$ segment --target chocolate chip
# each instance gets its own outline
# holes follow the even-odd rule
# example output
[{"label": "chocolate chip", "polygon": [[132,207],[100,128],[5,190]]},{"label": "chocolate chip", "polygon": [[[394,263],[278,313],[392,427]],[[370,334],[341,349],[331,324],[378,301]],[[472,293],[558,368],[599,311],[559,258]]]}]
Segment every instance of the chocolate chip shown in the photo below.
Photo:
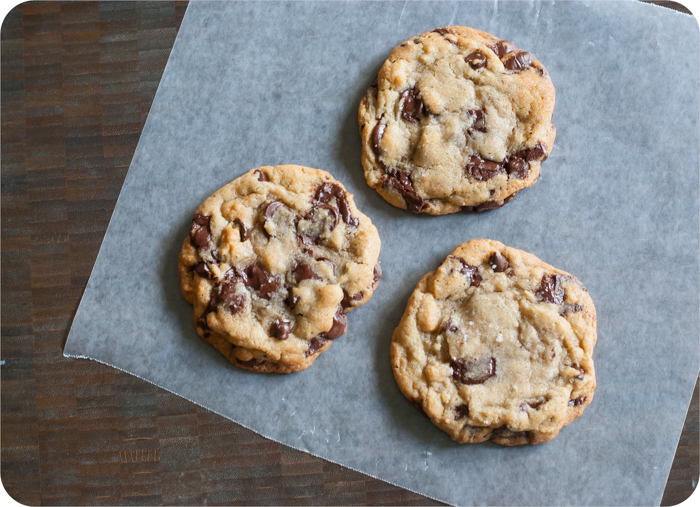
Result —
[{"label": "chocolate chip", "polygon": [[336,205],[345,224],[350,227],[356,227],[359,223],[359,219],[352,217],[346,193],[340,186],[334,183],[323,183],[317,190],[315,198],[318,202],[326,204],[334,197],[336,198]]},{"label": "chocolate chip", "polygon": [[464,168],[467,175],[473,179],[479,181],[486,181],[500,174],[504,174],[505,172],[503,165],[498,163],[482,159],[479,155],[472,155]]},{"label": "chocolate chip", "polygon": [[579,375],[572,377],[579,380],[583,380],[585,375],[584,369],[580,367],[580,366],[576,364],[572,364],[571,367],[572,368],[577,370],[578,372],[579,370]]},{"label": "chocolate chip", "polygon": [[241,365],[251,368],[256,366],[259,364],[255,359],[251,359],[247,361],[239,360],[241,359],[236,359],[236,362]]},{"label": "chocolate chip", "polygon": [[340,304],[344,308],[348,308],[354,306],[353,303],[362,300],[365,292],[361,291],[352,296],[350,296],[344,289],[344,297]]},{"label": "chocolate chip", "polygon": [[291,288],[287,286],[288,294],[287,299],[286,297],[285,302],[290,309],[293,309],[296,305],[299,302],[300,298],[299,296],[294,296]]},{"label": "chocolate chip", "polygon": [[277,319],[270,327],[270,334],[274,337],[280,340],[286,340],[291,331],[291,326],[289,321]]},{"label": "chocolate chip", "polygon": [[195,271],[200,277],[209,279],[213,279],[214,277],[206,263],[202,261],[199,261],[195,267]]},{"label": "chocolate chip", "polygon": [[519,50],[511,54],[507,58],[504,63],[505,68],[512,71],[521,71],[528,67],[532,65],[532,54],[528,52]]},{"label": "chocolate chip", "polygon": [[568,406],[573,407],[582,405],[586,400],[586,396],[584,395],[568,401]]},{"label": "chocolate chip", "polygon": [[492,268],[496,272],[503,272],[509,267],[509,263],[505,256],[504,256],[499,252],[494,252],[491,256],[489,262]]},{"label": "chocolate chip", "polygon": [[331,329],[323,334],[325,338],[332,340],[337,338],[343,335],[347,328],[347,319],[345,315],[342,306],[340,304],[336,313],[333,318],[333,323]]},{"label": "chocolate chip", "polygon": [[210,228],[210,217],[197,214],[195,214],[192,223],[190,234],[191,240],[194,244],[196,248],[200,250],[205,249],[205,250],[211,248],[210,241],[211,241]]},{"label": "chocolate chip", "polygon": [[205,312],[197,321],[197,326],[201,328],[202,330],[206,331],[210,330],[209,326],[208,325],[206,317],[210,312],[206,311]]},{"label": "chocolate chip", "polygon": [[498,209],[502,207],[507,203],[514,199],[516,194],[512,194],[501,201],[486,201],[476,206],[462,206],[462,210],[464,211],[481,213],[481,212],[493,210]]},{"label": "chocolate chip", "polygon": [[378,88],[378,76],[375,76],[371,82],[370,87],[371,88]]},{"label": "chocolate chip", "polygon": [[[298,242],[300,246],[311,246],[315,244],[315,240],[309,235],[305,234],[301,234],[297,235],[297,242]],[[308,249],[304,249],[305,251]],[[311,252],[310,249],[309,252]]]},{"label": "chocolate chip", "polygon": [[536,291],[537,296],[543,301],[560,305],[564,302],[565,294],[563,287],[560,284],[561,275],[553,275],[544,274],[539,287]]},{"label": "chocolate chip", "polygon": [[296,261],[292,270],[293,277],[297,284],[304,280],[310,279],[315,280],[322,280],[322,278],[317,275],[308,264]]},{"label": "chocolate chip", "polygon": [[266,206],[263,214],[266,220],[272,218],[275,213],[279,208],[285,206],[286,208],[286,205],[280,201],[277,201],[277,200],[270,203]]},{"label": "chocolate chip", "polygon": [[381,263],[379,262],[378,261],[373,270],[373,275],[372,286],[374,286],[382,276],[383,272],[382,271]]},{"label": "chocolate chip", "polygon": [[403,197],[408,210],[417,213],[422,212],[427,204],[424,199],[418,195],[414,188],[408,172],[392,168],[387,168],[386,171],[387,175],[383,183],[385,185],[390,185],[396,189]]},{"label": "chocolate chip", "polygon": [[564,316],[569,313],[574,313],[579,312],[583,310],[583,306],[577,304],[573,304],[563,303],[560,312],[561,315]]},{"label": "chocolate chip", "polygon": [[517,49],[515,45],[511,42],[506,40],[500,40],[496,42],[495,47],[492,47],[493,50],[498,56],[500,58]]},{"label": "chocolate chip", "polygon": [[233,220],[233,224],[237,224],[239,231],[240,241],[243,242],[247,240],[249,236],[249,232],[247,228],[240,219],[237,218]]},{"label": "chocolate chip", "polygon": [[480,110],[467,110],[467,114],[470,116],[474,116],[475,118],[471,126],[467,129],[468,135],[473,135],[476,131],[484,133],[488,131],[487,130],[485,119],[486,116],[484,111],[479,109]]},{"label": "chocolate chip", "polygon": [[477,51],[472,53],[466,57],[465,56],[465,61],[470,65],[472,69],[477,70],[475,69],[483,68],[486,64],[487,60],[486,56],[482,53]]},{"label": "chocolate chip", "polygon": [[372,149],[378,158],[381,154],[380,142],[383,136],[386,128],[386,124],[379,122],[375,126],[372,132]]},{"label": "chocolate chip", "polygon": [[465,418],[469,417],[469,409],[468,405],[467,406],[466,404],[455,407],[455,421]]},{"label": "chocolate chip", "polygon": [[458,332],[458,326],[454,325],[450,318],[445,323],[442,328],[442,332],[446,332],[448,331],[452,333],[454,333]]},{"label": "chocolate chip", "polygon": [[417,38],[413,40],[414,45],[415,44],[419,44],[421,41],[421,40]]},{"label": "chocolate chip", "polygon": [[522,402],[519,407],[520,411],[527,412],[529,407],[528,403]]},{"label": "chocolate chip", "polygon": [[323,347],[328,340],[324,336],[319,335],[319,336],[313,338],[309,343],[307,351],[305,352],[305,356],[308,357],[314,354]]},{"label": "chocolate chip", "polygon": [[255,171],[258,175],[258,181],[265,182],[269,181],[268,177],[260,170]]},{"label": "chocolate chip", "polygon": [[520,157],[516,156],[512,156],[505,162],[505,169],[508,174],[516,179],[526,179],[529,174],[530,170],[530,165],[528,161]]},{"label": "chocolate chip", "polygon": [[418,121],[423,109],[423,103],[421,99],[417,97],[416,89],[406,89],[401,95],[402,103],[400,107],[401,115],[404,120],[414,123]]},{"label": "chocolate chip", "polygon": [[469,265],[463,258],[454,256],[452,257],[462,264],[461,272],[469,281],[471,286],[479,287],[482,279],[477,267]]},{"label": "chocolate chip", "polygon": [[444,36],[448,34],[451,34],[452,32],[445,28],[437,28],[432,31],[434,32]]},{"label": "chocolate chip", "polygon": [[496,375],[496,359],[492,357],[491,358],[472,361],[466,361],[462,359],[453,359],[451,363],[453,379],[465,385],[473,385],[482,384],[490,378]]}]

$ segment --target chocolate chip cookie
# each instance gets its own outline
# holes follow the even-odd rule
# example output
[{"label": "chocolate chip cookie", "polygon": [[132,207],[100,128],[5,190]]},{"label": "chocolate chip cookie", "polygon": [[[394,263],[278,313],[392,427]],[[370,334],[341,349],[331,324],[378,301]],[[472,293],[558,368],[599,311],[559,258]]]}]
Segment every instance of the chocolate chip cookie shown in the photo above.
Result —
[{"label": "chocolate chip cookie", "polygon": [[553,439],[562,428],[581,415],[592,399],[596,382],[592,354],[596,339],[596,311],[587,290],[574,276],[546,264],[530,254],[495,241],[480,239],[459,245],[436,270],[422,277],[409,301],[407,308],[392,338],[391,359],[395,377],[402,392],[439,427],[459,443],[474,443],[490,440],[502,445],[535,444]]},{"label": "chocolate chip cookie", "polygon": [[418,213],[441,215],[463,210],[479,212],[499,208],[514,198],[517,192],[534,184],[540,176],[540,166],[552,150],[556,131],[551,122],[555,99],[554,86],[544,66],[531,53],[519,49],[512,43],[472,28],[453,26],[437,29],[406,41],[393,50],[361,102],[358,115],[362,147],[362,162],[367,183],[392,205]]},{"label": "chocolate chip cookie", "polygon": [[214,193],[195,212],[189,235],[184,241],[178,263],[182,292],[186,300],[195,307],[193,319],[200,337],[219,351],[234,365],[251,371],[289,373],[305,369],[338,338],[345,333],[347,325],[346,313],[368,301],[377,286],[382,271],[378,262],[381,241],[371,220],[356,208],[352,195],[327,172],[300,166],[287,165],[254,169]]}]

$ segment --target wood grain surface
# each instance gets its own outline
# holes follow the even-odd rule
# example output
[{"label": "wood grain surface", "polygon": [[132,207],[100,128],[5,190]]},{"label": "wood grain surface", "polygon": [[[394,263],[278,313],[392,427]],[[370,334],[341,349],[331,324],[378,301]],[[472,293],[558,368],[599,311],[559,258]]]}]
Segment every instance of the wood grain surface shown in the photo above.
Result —
[{"label": "wood grain surface", "polygon": [[[1,376],[1,479],[10,496],[25,504],[80,505],[241,504],[312,505],[345,504],[438,504],[432,500],[263,438],[238,425],[137,378],[92,361],[63,358],[63,345],[86,285],[186,7],[186,2],[24,3],[12,10],[3,22],[1,33],[1,193],[2,253],[0,366]],[[698,481],[698,392],[697,385],[662,504],[673,505],[688,497]]]}]

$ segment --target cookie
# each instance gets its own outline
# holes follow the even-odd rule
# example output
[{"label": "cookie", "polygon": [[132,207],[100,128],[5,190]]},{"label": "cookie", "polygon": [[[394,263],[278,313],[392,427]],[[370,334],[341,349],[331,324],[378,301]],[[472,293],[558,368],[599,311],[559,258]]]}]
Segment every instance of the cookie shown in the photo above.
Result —
[{"label": "cookie", "polygon": [[219,351],[234,365],[251,371],[289,373],[305,369],[340,336],[346,332],[347,320],[345,314],[367,302],[377,286],[382,271],[378,262],[380,242],[377,230],[369,218],[358,210],[351,194],[326,171],[291,165],[254,169],[215,192],[195,212],[190,231],[182,246],[178,263],[182,294],[194,308],[193,319],[200,337]]},{"label": "cookie", "polygon": [[544,66],[530,53],[519,49],[512,43],[472,28],[454,26],[433,30],[406,41],[394,49],[360,103],[358,116],[362,147],[362,163],[367,183],[392,205],[418,213],[437,215],[453,213],[461,210],[478,212],[499,208],[514,198],[517,192],[534,184],[540,176],[540,166],[552,150],[556,131],[551,122],[555,99],[554,86]]},{"label": "cookie", "polygon": [[436,270],[422,277],[410,299],[405,312],[392,338],[391,357],[394,375],[403,394],[454,440],[461,443],[474,443],[490,440],[502,445],[536,444],[553,439],[562,428],[580,416],[592,400],[596,383],[592,354],[596,339],[596,311],[587,290],[574,276],[546,264],[530,254],[495,241],[480,239],[459,245]]}]

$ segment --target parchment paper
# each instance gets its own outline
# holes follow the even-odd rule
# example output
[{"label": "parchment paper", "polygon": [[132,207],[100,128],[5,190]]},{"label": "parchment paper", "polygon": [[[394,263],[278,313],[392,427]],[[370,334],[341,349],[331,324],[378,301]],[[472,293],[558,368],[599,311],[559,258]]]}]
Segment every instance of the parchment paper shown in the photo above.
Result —
[{"label": "parchment paper", "polygon": [[[132,373],[210,409],[272,439],[445,502],[460,504],[659,504],[699,368],[698,171],[698,24],[693,17],[637,2],[225,3],[193,2],[189,6],[64,351],[67,356],[92,358]],[[490,238],[527,251],[579,277],[588,288],[598,310],[598,343],[594,353],[598,382],[595,399],[582,416],[547,444],[507,449],[491,444],[457,445],[419,413],[398,391],[389,364],[389,340],[415,284],[459,244],[472,238]],[[198,338],[191,320],[192,309],[181,297],[175,263],[195,209],[209,194],[253,167],[292,163],[328,170],[354,194],[358,207],[375,221],[382,240],[383,278],[371,302],[349,315],[349,331],[306,371],[288,376],[251,374],[236,368]],[[469,25],[507,39],[532,52],[547,66],[557,90],[555,146],[539,182],[501,210],[475,215],[417,216],[390,206],[363,182],[356,114],[359,100],[392,48],[413,35],[451,24]]]}]

